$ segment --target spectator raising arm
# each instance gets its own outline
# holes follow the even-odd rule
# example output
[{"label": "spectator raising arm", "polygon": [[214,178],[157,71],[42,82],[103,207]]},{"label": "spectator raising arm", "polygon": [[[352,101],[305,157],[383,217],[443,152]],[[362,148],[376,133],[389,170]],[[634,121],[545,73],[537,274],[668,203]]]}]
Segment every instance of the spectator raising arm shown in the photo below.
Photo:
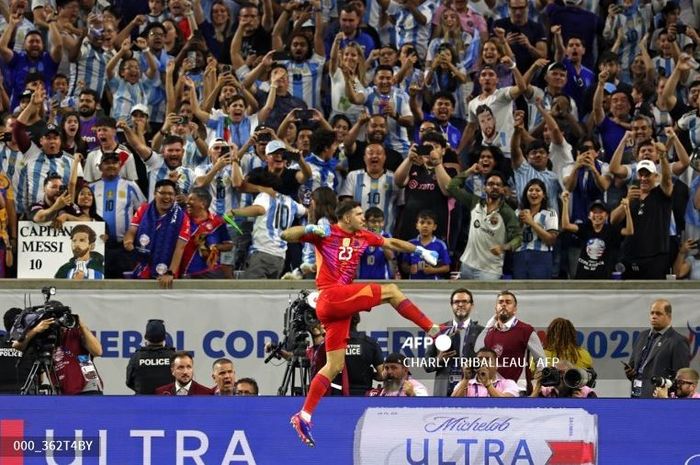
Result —
[{"label": "spectator raising arm", "polygon": [[322,11],[321,0],[309,0],[315,13],[314,42],[313,41],[314,51],[316,54],[325,58],[326,54],[325,47],[324,38],[325,25],[323,20]]},{"label": "spectator raising arm", "polygon": [[565,47],[562,36],[561,29],[561,25],[553,25],[550,30],[551,30],[553,40],[554,44],[554,60],[557,62],[561,62],[565,57],[566,52]]},{"label": "spectator raising arm", "polygon": [[527,133],[524,126],[525,115],[523,110],[516,110],[514,114],[514,129],[511,141],[511,160],[513,169],[516,170],[526,161],[523,153],[521,144],[523,135]]},{"label": "spectator raising arm", "polygon": [[15,30],[22,19],[22,15],[13,14],[9,19],[7,26],[0,37],[0,57],[5,63],[9,63],[14,58],[14,52],[9,46],[14,36]]},{"label": "spectator raising arm", "polygon": [[591,117],[591,122],[594,127],[602,123],[605,118],[605,113],[603,104],[604,102],[604,87],[609,77],[609,73],[607,69],[605,69],[599,73],[598,78],[597,86],[594,94],[592,107],[593,106]]},{"label": "spectator raising arm", "polygon": [[121,44],[119,51],[110,59],[106,66],[106,73],[108,79],[112,79],[115,74],[114,72],[117,67],[122,59],[126,58],[131,52],[131,38],[126,38]]},{"label": "spectator raising arm", "polygon": [[677,105],[677,87],[681,79],[681,75],[685,72],[689,71],[691,67],[689,62],[691,58],[689,54],[682,54],[675,66],[671,74],[666,81],[666,83],[662,92],[657,98],[657,105],[661,111],[670,111]]},{"label": "spectator raising arm", "polygon": [[673,147],[677,155],[678,159],[671,164],[671,171],[674,176],[678,176],[682,175],[690,164],[690,159],[686,149],[680,140],[672,127],[667,127],[663,129],[668,140],[666,144],[667,148]]},{"label": "spectator raising arm", "polygon": [[58,28],[57,21],[54,14],[52,13],[48,20],[48,33],[49,41],[51,45],[49,52],[51,59],[56,63],[60,63],[63,53],[63,43],[60,32]]},{"label": "spectator raising arm", "polygon": [[630,175],[629,167],[622,164],[622,158],[625,148],[630,142],[634,141],[634,133],[631,131],[626,131],[615,151],[610,161],[609,170],[613,175],[620,179],[627,179]]}]

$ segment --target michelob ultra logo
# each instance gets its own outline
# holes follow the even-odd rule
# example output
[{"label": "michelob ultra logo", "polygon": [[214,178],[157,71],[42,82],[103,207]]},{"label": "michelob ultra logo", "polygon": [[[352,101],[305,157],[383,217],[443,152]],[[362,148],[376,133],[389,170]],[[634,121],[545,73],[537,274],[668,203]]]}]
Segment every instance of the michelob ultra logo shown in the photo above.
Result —
[{"label": "michelob ultra logo", "polygon": [[557,408],[368,408],[358,422],[355,433],[354,465],[374,465],[379,463],[387,465],[430,465],[487,464],[528,465],[583,465],[596,463],[597,447],[597,418],[583,409]]}]

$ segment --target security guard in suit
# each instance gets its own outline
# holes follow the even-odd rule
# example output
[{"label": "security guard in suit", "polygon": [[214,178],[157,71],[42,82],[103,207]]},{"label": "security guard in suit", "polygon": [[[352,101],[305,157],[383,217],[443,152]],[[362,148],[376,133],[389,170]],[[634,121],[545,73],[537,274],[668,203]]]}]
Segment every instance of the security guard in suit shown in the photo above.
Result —
[{"label": "security guard in suit", "polygon": [[442,326],[447,328],[446,334],[451,335],[452,345],[447,351],[438,351],[434,344],[430,345],[426,353],[426,363],[425,368],[426,372],[435,372],[434,396],[450,396],[454,388],[463,377],[462,361],[466,362],[473,361],[476,355],[474,345],[479,334],[483,331],[484,327],[471,319],[470,315],[474,305],[472,293],[467,288],[459,288],[452,292],[450,299],[454,320],[445,322]]}]

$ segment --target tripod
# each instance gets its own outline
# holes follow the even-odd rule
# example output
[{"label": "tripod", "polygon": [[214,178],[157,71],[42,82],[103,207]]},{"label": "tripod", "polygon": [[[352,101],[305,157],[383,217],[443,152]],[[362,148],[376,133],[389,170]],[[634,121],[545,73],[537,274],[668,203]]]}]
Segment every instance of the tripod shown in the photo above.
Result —
[{"label": "tripod", "polygon": [[308,386],[310,381],[309,376],[310,362],[306,356],[306,352],[305,345],[297,345],[294,350],[291,358],[287,361],[287,365],[282,383],[278,390],[278,395],[283,396],[289,391],[292,396],[305,396],[308,390]]},{"label": "tripod", "polygon": [[33,364],[25,382],[20,391],[20,395],[56,395],[60,394],[58,387],[54,384],[52,376],[54,373],[53,361],[50,353],[42,353]]}]

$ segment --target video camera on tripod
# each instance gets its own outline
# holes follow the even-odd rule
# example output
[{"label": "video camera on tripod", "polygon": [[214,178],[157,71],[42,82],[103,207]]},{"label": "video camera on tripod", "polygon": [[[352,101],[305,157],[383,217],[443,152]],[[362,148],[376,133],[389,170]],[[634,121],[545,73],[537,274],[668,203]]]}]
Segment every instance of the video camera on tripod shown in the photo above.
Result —
[{"label": "video camera on tripod", "polygon": [[29,332],[43,321],[53,319],[54,323],[47,330],[35,335],[29,342],[28,350],[33,348],[36,354],[36,360],[21,390],[21,394],[58,394],[58,389],[54,382],[53,355],[60,337],[61,328],[72,329],[79,325],[78,315],[72,313],[71,308],[58,301],[50,300],[56,293],[56,287],[45,287],[40,290],[45,297],[44,305],[26,307],[18,316],[10,332],[11,339],[18,342],[23,342],[28,336]]},{"label": "video camera on tripod", "polygon": [[[58,301],[50,300],[56,293],[56,287],[44,287],[41,291],[45,297],[45,301],[43,305],[29,307],[24,309],[22,313],[17,318],[10,332],[11,339],[21,342],[26,338],[30,330],[35,327],[42,321],[53,318],[56,324],[55,329],[62,327],[68,329],[72,329],[78,325],[78,315],[73,314],[70,307],[64,305]],[[49,356],[55,347],[58,335],[56,330],[43,333],[32,339],[32,344],[39,349],[40,356],[44,355],[47,351]]]},{"label": "video camera on tripod", "polygon": [[312,331],[319,323],[315,310],[315,301],[318,296],[318,292],[307,290],[302,290],[293,302],[290,297],[290,302],[285,311],[283,326],[283,340],[272,346],[270,355],[263,362],[267,363],[273,358],[282,359],[281,350],[293,353],[299,351],[304,352],[309,344],[309,336]]},{"label": "video camera on tripod", "polygon": [[309,340],[312,330],[319,325],[315,310],[316,302],[318,295],[317,291],[301,290],[294,301],[291,300],[285,311],[283,332],[284,338],[282,342],[272,346],[271,352],[263,363],[268,363],[272,358],[283,359],[282,351],[287,352],[287,366],[282,383],[278,390],[278,395],[286,395],[289,390],[292,395],[305,395],[308,387],[310,362],[306,356],[306,350],[309,346]]}]

